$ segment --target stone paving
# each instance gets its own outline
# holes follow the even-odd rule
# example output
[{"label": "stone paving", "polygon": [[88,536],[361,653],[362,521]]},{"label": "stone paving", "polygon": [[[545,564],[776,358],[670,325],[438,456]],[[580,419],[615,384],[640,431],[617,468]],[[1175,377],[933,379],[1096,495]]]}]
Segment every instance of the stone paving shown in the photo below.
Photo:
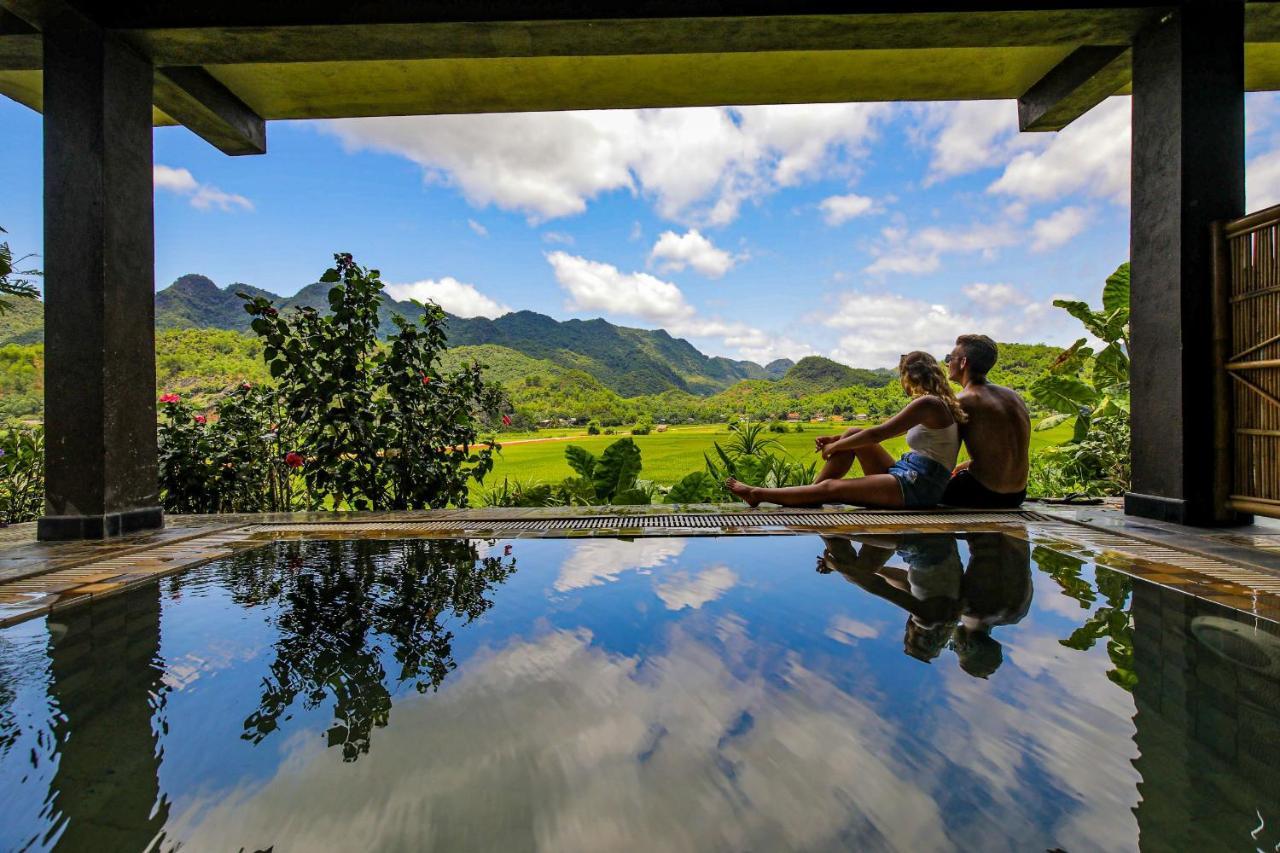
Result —
[{"label": "stone paving", "polygon": [[108,541],[36,543],[33,524],[0,529],[0,627],[118,593],[169,574],[284,538],[412,538],[421,536],[485,538],[703,536],[835,533],[840,534],[907,532],[1001,532],[1269,620],[1280,622],[1280,525],[1267,523],[1226,530],[1199,530],[1126,517],[1114,506],[1069,508],[1027,504],[1028,512],[886,511],[847,507],[812,509],[753,509],[740,505],[443,510],[385,513],[301,513],[189,516],[167,516],[165,529]]}]

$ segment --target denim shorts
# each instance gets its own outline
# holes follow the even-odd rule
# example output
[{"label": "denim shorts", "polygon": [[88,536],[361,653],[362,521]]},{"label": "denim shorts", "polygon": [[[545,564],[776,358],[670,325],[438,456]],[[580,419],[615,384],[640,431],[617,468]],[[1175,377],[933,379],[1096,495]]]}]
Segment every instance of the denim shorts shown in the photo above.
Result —
[{"label": "denim shorts", "polygon": [[898,479],[906,508],[929,508],[938,505],[951,477],[951,471],[938,462],[922,454],[913,451],[905,454],[889,468],[887,472]]}]

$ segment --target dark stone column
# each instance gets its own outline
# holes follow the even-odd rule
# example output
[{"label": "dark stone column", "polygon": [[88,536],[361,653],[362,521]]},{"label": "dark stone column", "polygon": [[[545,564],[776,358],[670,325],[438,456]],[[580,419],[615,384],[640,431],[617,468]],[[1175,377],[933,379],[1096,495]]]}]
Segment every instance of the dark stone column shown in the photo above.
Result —
[{"label": "dark stone column", "polygon": [[1126,513],[1188,524],[1214,524],[1233,520],[1213,504],[1213,446],[1214,408],[1212,402],[1211,222],[1244,215],[1243,1],[1207,0],[1187,4],[1137,35],[1133,48],[1131,253],[1132,267],[1132,492],[1126,496]]},{"label": "dark stone column", "polygon": [[162,525],[157,479],[154,337],[154,244],[151,111],[153,71],[150,61],[67,6],[49,17],[44,27],[45,311],[46,514],[37,525],[40,539],[100,538]]}]

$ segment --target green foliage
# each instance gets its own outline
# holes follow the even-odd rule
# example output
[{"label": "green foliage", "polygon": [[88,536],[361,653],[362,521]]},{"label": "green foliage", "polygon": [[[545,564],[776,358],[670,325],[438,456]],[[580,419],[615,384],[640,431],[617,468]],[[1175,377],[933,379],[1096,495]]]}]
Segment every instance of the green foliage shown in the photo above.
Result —
[{"label": "green foliage", "polygon": [[642,467],[642,454],[632,438],[623,438],[607,446],[599,457],[576,445],[567,446],[564,453],[566,461],[577,476],[567,478],[551,491],[547,505],[595,505],[599,504],[628,505],[652,503],[655,492],[654,487],[637,479]]},{"label": "green foliage", "polygon": [[420,539],[394,545],[371,542],[318,542],[288,545],[282,550],[260,549],[226,560],[222,569],[235,600],[270,615],[275,638],[269,677],[262,680],[257,706],[244,715],[242,739],[257,744],[287,728],[296,704],[309,709],[332,700],[331,723],[324,736],[329,747],[339,749],[343,761],[352,762],[369,752],[373,730],[388,723],[393,695],[409,688],[421,694],[437,690],[456,667],[452,646],[455,633],[484,615],[493,606],[492,592],[517,570],[510,546],[503,553],[483,555],[476,541],[464,539]]},{"label": "green foliage", "polygon": [[444,312],[432,303],[423,304],[417,323],[393,315],[396,331],[384,348],[378,342],[382,286],[378,271],[356,265],[349,254],[339,254],[320,280],[329,285],[327,315],[307,306],[284,316],[266,298],[245,293],[245,310],[252,318],[250,326],[263,342],[263,358],[276,385],[305,463],[301,469],[310,508],[397,509],[466,505],[469,479],[481,481],[492,466],[492,444],[476,446],[483,417],[494,418],[504,402],[499,391],[485,383],[478,362],[442,375],[439,362],[446,345]]},{"label": "green foliage", "polygon": [[596,461],[592,478],[599,503],[611,503],[614,497],[633,489],[642,466],[640,451],[632,439],[625,438],[611,444]]},{"label": "green foliage", "polygon": [[[1106,673],[1109,680],[1131,693],[1138,681],[1134,668],[1133,619],[1127,604],[1132,591],[1132,580],[1121,573],[1098,567],[1095,576],[1096,586],[1081,576],[1084,561],[1038,545],[1032,553],[1038,566],[1052,577],[1064,594],[1078,602],[1083,610],[1093,610],[1081,626],[1077,628],[1066,638],[1059,641],[1062,646],[1082,651],[1090,649],[1100,640],[1105,640],[1107,652],[1114,667]],[[1095,608],[1100,593],[1105,603]]]},{"label": "green foliage", "polygon": [[599,421],[595,419],[591,419],[587,426],[587,435],[599,435],[601,432],[601,425]]},{"label": "green foliage", "polygon": [[786,433],[788,428],[787,424],[781,421],[775,420],[768,423],[768,431],[772,433]]},{"label": "green foliage", "polygon": [[716,480],[714,476],[707,471],[693,471],[682,478],[673,485],[666,496],[666,502],[674,504],[705,503],[711,503],[721,500],[725,492],[721,481]]},{"label": "green foliage", "polygon": [[1073,417],[1076,423],[1070,443],[1045,452],[1038,471],[1032,471],[1034,489],[1058,489],[1069,483],[1070,490],[1087,494],[1117,494],[1129,488],[1129,396],[1130,366],[1128,350],[1129,290],[1129,264],[1125,262],[1108,278],[1103,290],[1103,308],[1097,311],[1080,301],[1057,300],[1053,303],[1081,321],[1105,345],[1096,354],[1083,337],[1062,353],[1029,388],[1034,402],[1054,413],[1040,421],[1036,429],[1049,429]]},{"label": "green foliage", "polygon": [[[7,296],[30,300],[38,299],[39,292],[31,278],[42,275],[37,269],[15,270],[15,264],[20,265],[33,256],[27,255],[15,259],[7,242],[0,242],[0,296]],[[0,298],[0,315],[4,314],[13,304],[9,302]],[[0,234],[8,233],[1,226]]]},{"label": "green foliage", "polygon": [[481,494],[480,503],[485,506],[494,507],[539,507],[555,505],[556,501],[551,486],[535,481],[524,482],[504,477],[501,484],[485,489]]},{"label": "green foliage", "polygon": [[647,435],[651,433],[654,425],[653,421],[651,417],[645,416],[638,420],[631,429],[631,435]]},{"label": "green foliage", "polygon": [[173,393],[163,395],[158,438],[161,497],[168,512],[193,513],[242,512],[281,512],[302,507],[301,479],[292,473],[288,455],[293,446],[293,429],[274,390],[244,383],[220,401],[213,416],[201,414]]},{"label": "green foliage", "polygon": [[0,429],[0,523],[11,524],[34,520],[42,512],[44,497],[44,435],[42,427]]}]

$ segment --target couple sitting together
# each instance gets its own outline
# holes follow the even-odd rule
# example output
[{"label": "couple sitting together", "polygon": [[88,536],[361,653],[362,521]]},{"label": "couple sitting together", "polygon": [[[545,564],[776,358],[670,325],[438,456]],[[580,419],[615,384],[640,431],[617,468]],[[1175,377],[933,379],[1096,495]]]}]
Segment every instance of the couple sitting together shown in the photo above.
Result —
[{"label": "couple sitting together", "polygon": [[[919,350],[902,356],[899,366],[901,384],[911,400],[901,411],[876,427],[847,429],[842,435],[818,437],[815,443],[825,462],[813,485],[779,488],[756,488],[731,478],[725,483],[729,490],[752,506],[765,502],[788,506],[810,506],[832,503],[899,508],[928,508],[940,505],[977,508],[1016,508],[1025,499],[1029,462],[1030,421],[1028,409],[1016,391],[987,383],[987,374],[995,365],[998,353],[995,342],[983,335],[962,335],[943,361],[948,367],[947,374],[932,356]],[[895,462],[880,443],[905,433],[908,452]],[[962,439],[969,452],[971,461],[956,465]],[[855,461],[860,463],[863,476],[845,478]],[[947,380],[956,382],[964,388],[957,397]]]}]

